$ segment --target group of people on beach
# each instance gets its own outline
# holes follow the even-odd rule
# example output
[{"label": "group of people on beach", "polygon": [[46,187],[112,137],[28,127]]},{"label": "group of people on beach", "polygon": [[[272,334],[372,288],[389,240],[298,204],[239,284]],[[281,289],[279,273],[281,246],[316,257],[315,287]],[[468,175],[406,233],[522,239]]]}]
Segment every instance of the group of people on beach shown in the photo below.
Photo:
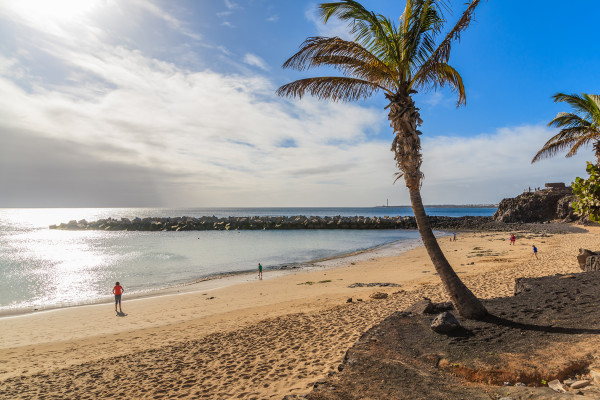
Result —
[{"label": "group of people on beach", "polygon": [[[533,251],[532,256],[538,259],[538,254],[537,256],[538,251],[537,247],[534,245],[532,245],[532,249]],[[510,241],[509,245],[515,245],[516,240],[516,236],[513,234],[511,234],[510,237]]]},{"label": "group of people on beach", "polygon": [[[112,291],[115,297],[115,312],[122,315],[121,301],[121,297],[125,290],[118,281],[117,281]],[[262,281],[263,275],[263,266],[258,262],[258,279]],[[514,234],[510,234],[510,245],[515,245],[516,237]],[[538,258],[537,254],[538,250],[535,245],[532,245],[533,249],[533,255],[537,260]],[[456,233],[453,233],[452,238],[451,236],[450,241],[456,241]],[[120,310],[117,311],[117,305]]]}]

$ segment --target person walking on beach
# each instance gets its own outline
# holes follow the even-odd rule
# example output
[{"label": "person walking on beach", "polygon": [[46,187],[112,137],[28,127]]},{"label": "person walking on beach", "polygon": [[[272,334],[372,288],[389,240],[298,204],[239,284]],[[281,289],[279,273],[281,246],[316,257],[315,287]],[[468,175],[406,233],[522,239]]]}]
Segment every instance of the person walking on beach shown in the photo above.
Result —
[{"label": "person walking on beach", "polygon": [[532,245],[533,249],[533,255],[537,260],[538,258],[537,254],[538,250],[537,247],[534,245]]},{"label": "person walking on beach", "polygon": [[258,274],[259,280],[262,280],[263,272],[263,268],[261,264],[262,263],[258,263]]},{"label": "person walking on beach", "polygon": [[515,245],[515,242],[516,238],[514,234],[511,234],[510,237],[510,245]]},{"label": "person walking on beach", "polygon": [[112,291],[115,297],[115,312],[117,312],[117,304],[119,308],[119,313],[122,313],[121,302],[121,297],[123,292],[124,294],[124,288],[120,285],[121,284],[117,281]]}]

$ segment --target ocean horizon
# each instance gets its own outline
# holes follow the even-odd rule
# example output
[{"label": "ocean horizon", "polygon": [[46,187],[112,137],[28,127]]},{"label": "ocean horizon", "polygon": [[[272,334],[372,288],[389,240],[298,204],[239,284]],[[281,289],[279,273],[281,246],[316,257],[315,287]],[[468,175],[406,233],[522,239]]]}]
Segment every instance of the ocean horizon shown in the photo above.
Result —
[{"label": "ocean horizon", "polygon": [[[0,208],[0,313],[28,311],[110,301],[113,282],[120,281],[126,288],[128,295],[143,295],[225,274],[236,274],[254,271],[259,261],[268,270],[278,269],[284,265],[301,267],[317,260],[336,257],[392,243],[398,244],[399,249],[413,247],[420,239],[416,230],[330,230],[232,231],[145,232],[67,231],[49,230],[49,225],[84,219],[91,221],[104,218],[187,217],[215,216],[219,217],[240,216],[356,216],[373,217],[413,215],[410,207],[385,206],[381,207],[352,207],[188,208]],[[469,207],[437,206],[425,208],[429,215],[458,217],[467,215],[490,216],[497,210],[492,207],[473,206]]]}]

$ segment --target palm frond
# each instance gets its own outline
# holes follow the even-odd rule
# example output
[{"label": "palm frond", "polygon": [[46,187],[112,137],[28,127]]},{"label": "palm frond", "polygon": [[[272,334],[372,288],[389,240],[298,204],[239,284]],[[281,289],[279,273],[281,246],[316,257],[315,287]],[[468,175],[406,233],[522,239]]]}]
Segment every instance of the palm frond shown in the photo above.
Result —
[{"label": "palm frond", "polygon": [[416,65],[420,65],[424,63],[434,51],[435,47],[435,39],[443,27],[444,19],[442,12],[434,0],[408,1],[401,20],[403,19],[403,61],[404,69],[408,71],[414,70]]},{"label": "palm frond", "polygon": [[295,69],[300,71],[324,65],[332,66],[348,76],[372,82],[389,91],[397,87],[394,82],[395,72],[390,70],[387,65],[359,44],[337,38],[311,37],[304,41],[297,53],[284,62],[283,68]]},{"label": "palm frond", "polygon": [[479,4],[481,0],[472,0],[469,5],[451,31],[447,34],[445,38],[438,46],[428,59],[428,60],[423,63],[422,68],[431,70],[434,64],[443,63],[447,63],[449,60],[452,42],[456,40],[460,40],[460,34],[469,26],[476,8]]},{"label": "palm frond", "polygon": [[571,140],[561,140],[552,142],[548,141],[536,154],[530,163],[534,163],[541,160],[546,158],[550,158],[567,149],[572,145],[573,141]]},{"label": "palm frond", "polygon": [[417,73],[411,83],[411,86],[416,87],[422,87],[428,90],[436,90],[446,85],[450,85],[452,90],[458,93],[457,107],[462,104],[466,104],[466,94],[462,79],[459,73],[454,68],[447,64],[443,63],[439,63],[437,64],[431,65],[431,69],[427,69],[421,68]]},{"label": "palm frond", "polygon": [[581,137],[574,143],[568,153],[564,156],[568,158],[573,156],[576,155],[580,147],[586,146],[598,141],[598,138],[595,138],[587,136],[588,137]]},{"label": "palm frond", "polygon": [[551,127],[566,128],[573,128],[577,127],[582,128],[591,128],[592,126],[590,122],[584,119],[578,115],[571,113],[562,112],[557,114],[557,116],[547,124]]},{"label": "palm frond", "polygon": [[595,95],[582,93],[581,95],[574,94],[570,95],[562,93],[556,93],[553,97],[554,102],[565,102],[573,108],[576,114],[583,118],[588,118],[590,125],[600,128],[600,95]]},{"label": "palm frond", "polygon": [[327,56],[325,57],[315,57],[312,61],[315,66],[322,65],[332,66],[341,72],[345,76],[351,77],[368,81],[377,85],[383,90],[390,93],[397,89],[398,83],[393,79],[394,75],[389,73],[389,71],[380,69],[373,65],[364,63],[361,62],[352,57],[336,56]]},{"label": "palm frond", "polygon": [[553,97],[554,102],[564,102],[570,105],[574,112],[569,113],[565,112],[558,113],[556,117],[548,123],[548,126],[562,128],[559,133],[549,139],[532,160],[533,163],[541,159],[551,157],[564,150],[569,149],[565,157],[571,157],[575,155],[581,147],[593,144],[595,153],[600,162],[600,155],[597,150],[600,139],[600,96],[582,93],[581,95],[574,94],[556,93]]},{"label": "palm frond", "polygon": [[322,3],[319,7],[322,18],[325,24],[333,15],[343,21],[350,21],[350,32],[357,42],[377,55],[394,53],[394,42],[386,35],[385,18],[381,15],[367,10],[358,2],[354,0],[343,0],[338,2]]},{"label": "palm frond", "polygon": [[301,98],[307,93],[320,99],[330,99],[334,101],[354,101],[370,97],[373,93],[381,88],[373,83],[359,79],[344,77],[317,77],[298,80],[282,86],[276,92],[279,96],[296,97]]},{"label": "palm frond", "polygon": [[532,163],[539,161],[539,160],[552,157],[568,149],[572,149],[565,156],[570,157],[576,154],[580,147],[600,140],[600,135],[592,133],[591,135],[588,129],[576,127],[562,129],[559,133],[548,140],[535,156],[532,160]]}]

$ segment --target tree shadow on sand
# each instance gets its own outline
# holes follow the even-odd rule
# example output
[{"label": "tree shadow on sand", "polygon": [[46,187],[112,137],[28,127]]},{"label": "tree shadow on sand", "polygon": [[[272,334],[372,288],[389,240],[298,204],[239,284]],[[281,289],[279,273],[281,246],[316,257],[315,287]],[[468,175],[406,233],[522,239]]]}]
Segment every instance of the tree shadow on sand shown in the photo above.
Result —
[{"label": "tree shadow on sand", "polygon": [[481,321],[514,329],[559,334],[600,334],[600,329],[580,328],[570,328],[547,325],[537,325],[519,322],[507,319],[490,314],[481,320]]}]

